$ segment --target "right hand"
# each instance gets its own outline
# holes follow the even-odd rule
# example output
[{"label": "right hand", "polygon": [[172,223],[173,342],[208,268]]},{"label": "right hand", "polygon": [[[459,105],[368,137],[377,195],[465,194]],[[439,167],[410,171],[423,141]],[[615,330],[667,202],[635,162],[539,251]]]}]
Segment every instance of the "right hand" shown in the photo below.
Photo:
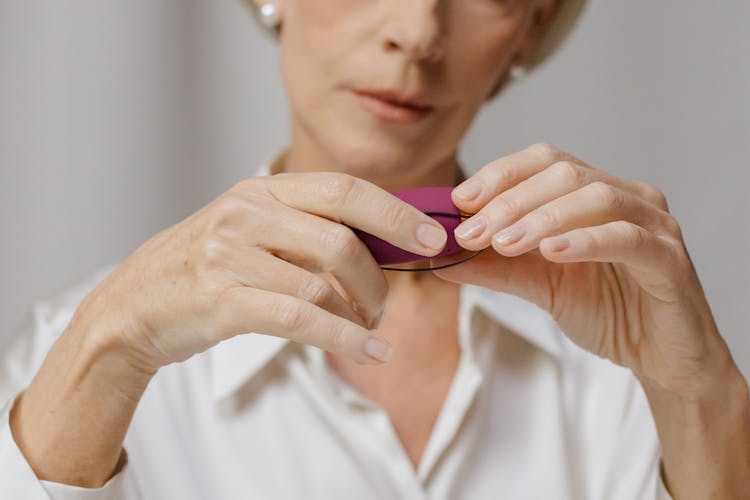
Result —
[{"label": "right hand", "polygon": [[[426,256],[438,254],[448,238],[442,226],[424,213],[373,184],[346,174],[330,172],[299,173],[286,173],[244,180],[187,218],[144,243],[86,297],[87,311],[107,315],[108,331],[114,331],[129,358],[145,370],[154,372],[163,365],[184,360],[238,334],[256,332],[284,337],[371,364],[388,360],[391,345],[369,328],[375,328],[383,310],[388,287],[383,271],[349,226],[356,227],[407,250]],[[419,243],[415,235],[423,222],[438,230],[439,247],[431,249]],[[330,273],[341,290],[322,277],[318,273]]]}]

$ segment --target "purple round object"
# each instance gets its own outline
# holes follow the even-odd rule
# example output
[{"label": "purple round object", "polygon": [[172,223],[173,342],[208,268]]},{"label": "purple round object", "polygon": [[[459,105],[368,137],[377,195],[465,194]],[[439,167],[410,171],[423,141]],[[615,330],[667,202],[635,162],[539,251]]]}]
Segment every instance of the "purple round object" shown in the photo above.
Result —
[{"label": "purple round object", "polygon": [[[438,222],[446,229],[448,237],[445,247],[436,257],[452,255],[466,250],[457,243],[452,231],[462,222],[460,210],[454,205],[451,199],[452,186],[439,186],[437,187],[424,187],[401,190],[390,193],[429,215]],[[425,260],[430,258],[419,254],[413,253],[395,246],[371,234],[356,228],[352,228],[357,236],[362,240],[380,265],[399,264]],[[454,216],[434,215],[428,213],[439,212],[454,214]]]}]

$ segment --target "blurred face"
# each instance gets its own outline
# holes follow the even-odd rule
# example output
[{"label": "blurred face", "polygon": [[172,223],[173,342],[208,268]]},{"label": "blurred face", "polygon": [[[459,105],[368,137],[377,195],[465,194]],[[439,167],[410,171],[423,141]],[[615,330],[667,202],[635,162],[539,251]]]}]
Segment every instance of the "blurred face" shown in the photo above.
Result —
[{"label": "blurred face", "polygon": [[316,164],[305,168],[341,171],[376,181],[397,176],[403,179],[424,177],[434,170],[454,168],[458,145],[474,117],[503,74],[533,46],[541,20],[554,6],[554,0],[280,0],[283,18],[280,42],[283,76],[292,111],[292,155]]}]

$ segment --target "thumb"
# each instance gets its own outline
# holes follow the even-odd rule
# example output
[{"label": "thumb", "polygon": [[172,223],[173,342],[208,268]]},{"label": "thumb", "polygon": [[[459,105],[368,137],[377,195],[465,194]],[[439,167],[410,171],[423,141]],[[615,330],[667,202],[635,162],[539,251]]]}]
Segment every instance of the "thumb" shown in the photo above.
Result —
[{"label": "thumb", "polygon": [[[548,311],[552,306],[553,287],[559,281],[563,266],[546,260],[541,254],[528,252],[519,256],[509,257],[498,254],[492,247],[488,247],[477,256],[463,263],[451,267],[431,271],[434,275],[447,281],[476,285],[517,296],[529,301]],[[437,267],[449,264],[459,259],[448,257],[430,259],[430,267]]]}]

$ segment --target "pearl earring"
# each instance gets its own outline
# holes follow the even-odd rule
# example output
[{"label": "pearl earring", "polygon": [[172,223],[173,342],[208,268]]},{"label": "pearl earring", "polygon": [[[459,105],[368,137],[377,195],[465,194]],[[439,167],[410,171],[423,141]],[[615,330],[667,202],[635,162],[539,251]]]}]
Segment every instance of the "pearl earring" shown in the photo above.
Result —
[{"label": "pearl earring", "polygon": [[276,4],[268,2],[261,5],[259,9],[259,17],[261,22],[266,28],[273,29],[277,28],[279,26],[281,19],[280,8]]},{"label": "pearl earring", "polygon": [[523,78],[527,75],[527,70],[525,66],[519,65],[513,65],[510,70],[510,76],[512,80],[519,80]]}]

